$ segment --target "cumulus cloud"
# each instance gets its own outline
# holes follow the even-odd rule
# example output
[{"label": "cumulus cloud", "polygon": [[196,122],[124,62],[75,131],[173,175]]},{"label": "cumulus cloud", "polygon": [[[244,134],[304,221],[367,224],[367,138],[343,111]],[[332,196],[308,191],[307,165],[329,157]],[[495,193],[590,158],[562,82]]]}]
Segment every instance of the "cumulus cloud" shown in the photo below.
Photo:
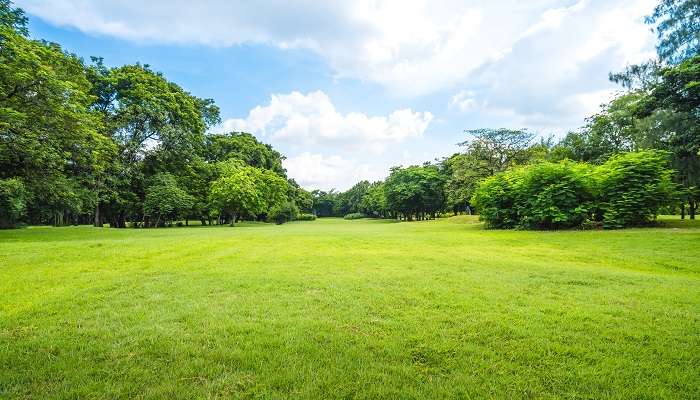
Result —
[{"label": "cumulus cloud", "polygon": [[631,0],[629,1],[603,2],[580,1],[571,6],[549,10],[519,39],[502,59],[472,74],[467,82],[453,96],[449,104],[452,109],[507,119],[513,125],[548,130],[567,129],[581,125],[586,117],[596,112],[601,104],[610,100],[617,89],[607,79],[608,72],[622,69],[625,64],[638,62],[653,57],[654,35],[642,21],[642,17],[653,8],[655,0]]},{"label": "cumulus cloud", "polygon": [[295,178],[300,185],[308,189],[321,189],[326,191],[331,189],[346,190],[355,183],[362,180],[374,180],[381,179],[386,172],[354,160],[347,159],[339,155],[325,156],[321,154],[313,154],[309,152],[305,152],[284,160],[284,166],[291,177]]},{"label": "cumulus cloud", "polygon": [[252,109],[246,118],[229,119],[224,122],[222,129],[226,131],[247,131],[277,143],[284,142],[300,147],[312,145],[335,146],[342,146],[346,149],[370,150],[375,153],[380,153],[388,143],[399,143],[410,138],[421,137],[433,118],[431,112],[414,112],[410,109],[399,109],[385,116],[368,116],[362,113],[352,112],[345,114],[338,112],[328,96],[322,90],[304,94],[295,91],[288,94],[273,94],[268,105],[259,105]]},{"label": "cumulus cloud", "polygon": [[[499,62],[510,55],[519,42],[534,37],[552,41],[558,44],[549,54],[533,54],[546,59],[558,58],[558,51],[568,51],[571,63],[589,60],[612,46],[633,57],[638,56],[640,44],[645,44],[638,34],[640,29],[647,30],[639,18],[651,10],[654,0],[617,0],[601,1],[541,0],[461,1],[397,0],[317,1],[303,0],[287,2],[264,0],[253,2],[232,2],[225,0],[210,0],[205,3],[180,0],[107,0],[87,2],[83,0],[18,0],[18,4],[33,14],[56,25],[71,26],[86,32],[114,36],[129,40],[216,46],[259,43],[285,48],[302,48],[319,54],[341,76],[376,82],[399,94],[411,96],[432,93],[472,79],[472,75],[484,67]],[[591,39],[583,43],[575,41],[582,36]],[[575,43],[563,42],[563,38],[574,39]]]}]

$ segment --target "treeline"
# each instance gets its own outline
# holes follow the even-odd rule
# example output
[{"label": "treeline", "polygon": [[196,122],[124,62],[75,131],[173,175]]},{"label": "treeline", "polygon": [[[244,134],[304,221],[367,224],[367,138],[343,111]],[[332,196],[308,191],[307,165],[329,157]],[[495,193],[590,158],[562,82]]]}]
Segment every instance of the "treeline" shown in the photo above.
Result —
[{"label": "treeline", "polygon": [[347,214],[399,218],[408,220],[430,218],[442,212],[478,212],[490,227],[548,229],[582,226],[603,226],[609,228],[642,225],[654,219],[659,212],[687,214],[694,220],[700,195],[700,28],[697,23],[700,18],[700,3],[692,0],[661,1],[646,22],[656,25],[659,41],[657,48],[659,58],[610,75],[611,80],[621,84],[624,90],[598,113],[588,119],[585,126],[556,141],[551,138],[536,141],[534,135],[525,130],[485,129],[467,131],[468,140],[461,144],[463,151],[436,162],[403,168],[395,167],[384,182],[361,182],[345,192],[313,192],[315,213],[339,216]]},{"label": "treeline", "polygon": [[0,227],[11,227],[20,223],[60,225],[78,223],[108,224],[113,227],[169,225],[174,221],[196,219],[203,223],[231,223],[240,218],[272,218],[276,221],[283,221],[311,208],[311,195],[285,176],[280,153],[246,133],[207,135],[207,129],[220,122],[219,110],[212,100],[197,98],[146,65],[139,64],[108,68],[99,57],[87,62],[61,49],[60,45],[28,38],[27,17],[7,0],[0,0]]}]

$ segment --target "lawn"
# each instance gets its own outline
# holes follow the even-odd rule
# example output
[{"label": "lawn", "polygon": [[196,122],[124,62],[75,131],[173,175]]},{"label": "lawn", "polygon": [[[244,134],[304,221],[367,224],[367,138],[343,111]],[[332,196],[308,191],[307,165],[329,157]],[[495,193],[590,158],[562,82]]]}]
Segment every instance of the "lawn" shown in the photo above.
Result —
[{"label": "lawn", "polygon": [[401,224],[389,221],[324,219],[278,226],[251,223],[235,226],[121,230],[89,227],[33,228],[0,232],[0,398],[186,398],[639,398],[700,398],[700,224],[694,221],[668,221],[663,227],[612,231],[574,231],[552,232],[490,231],[468,216]]}]

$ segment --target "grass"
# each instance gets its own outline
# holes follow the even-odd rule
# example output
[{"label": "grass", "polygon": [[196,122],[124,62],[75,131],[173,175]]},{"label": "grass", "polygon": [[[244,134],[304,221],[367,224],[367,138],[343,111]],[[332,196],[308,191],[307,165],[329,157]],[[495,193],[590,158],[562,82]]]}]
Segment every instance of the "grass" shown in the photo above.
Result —
[{"label": "grass", "polygon": [[85,227],[35,228],[0,232],[0,398],[166,398],[309,398],[700,398],[700,221],[663,220],[663,227],[614,231],[527,232],[486,230],[470,216],[435,221],[396,223],[386,221],[325,219],[281,225],[246,224],[236,227],[199,227],[141,230],[120,230]]}]

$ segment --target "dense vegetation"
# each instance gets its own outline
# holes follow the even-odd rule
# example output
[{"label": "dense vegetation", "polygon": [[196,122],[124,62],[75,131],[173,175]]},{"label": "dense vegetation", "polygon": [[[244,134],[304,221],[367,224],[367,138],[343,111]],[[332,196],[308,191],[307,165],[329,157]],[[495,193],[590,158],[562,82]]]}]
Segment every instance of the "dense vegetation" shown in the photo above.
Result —
[{"label": "dense vegetation", "polygon": [[272,208],[291,202],[294,208],[310,211],[311,197],[293,181],[287,179],[280,153],[246,133],[206,134],[207,130],[219,121],[219,110],[211,99],[199,99],[143,64],[107,68],[99,57],[88,63],[62,50],[59,45],[29,39],[23,11],[12,7],[8,0],[0,0],[0,228],[21,223],[58,225],[90,222],[100,227],[106,221],[113,227],[138,226],[162,226],[178,220],[189,220],[233,222],[239,218],[264,219]]},{"label": "dense vegetation", "polygon": [[[469,130],[461,152],[432,163],[392,168],[384,182],[361,181],[345,192],[306,191],[286,176],[280,153],[247,133],[210,134],[210,128],[221,121],[214,100],[197,98],[146,65],[139,64],[108,68],[99,57],[87,62],[62,50],[58,44],[29,39],[25,15],[7,0],[0,0],[0,228],[34,224],[108,223],[113,227],[158,227],[197,219],[202,224],[233,223],[242,219],[283,223],[305,213],[317,216],[362,216],[414,220],[431,219],[442,213],[480,213],[491,227],[554,228],[585,226],[623,227],[650,222],[660,211],[687,213],[694,219],[700,194],[700,63],[697,16],[700,10],[694,0],[662,0],[648,20],[659,34],[658,59],[610,75],[626,89],[581,128],[559,140],[539,139],[526,130],[488,129]],[[644,192],[645,179],[659,179],[656,199],[625,200]],[[643,165],[653,156],[653,172]],[[628,179],[627,167],[641,180]]]}]

